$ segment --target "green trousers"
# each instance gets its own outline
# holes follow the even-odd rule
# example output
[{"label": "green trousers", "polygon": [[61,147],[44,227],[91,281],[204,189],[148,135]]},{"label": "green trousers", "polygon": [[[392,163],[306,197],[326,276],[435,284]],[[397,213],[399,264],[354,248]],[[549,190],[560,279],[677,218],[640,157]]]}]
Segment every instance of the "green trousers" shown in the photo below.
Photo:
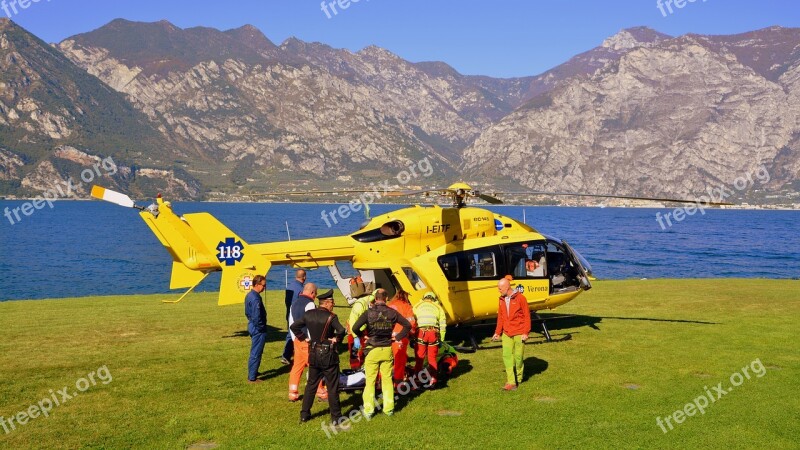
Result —
[{"label": "green trousers", "polygon": [[[524,367],[523,363],[524,347],[524,343],[521,335],[510,337],[502,333],[502,339],[503,361],[505,366],[508,384],[517,384],[522,381]],[[516,378],[515,376],[516,369]]]},{"label": "green trousers", "polygon": [[378,373],[381,373],[381,383],[383,399],[383,411],[386,413],[392,413],[394,408],[394,392],[392,380],[393,366],[393,353],[391,347],[377,347],[370,350],[364,361],[366,384],[363,393],[364,410],[365,414],[370,415],[374,414],[375,408],[375,386]]}]

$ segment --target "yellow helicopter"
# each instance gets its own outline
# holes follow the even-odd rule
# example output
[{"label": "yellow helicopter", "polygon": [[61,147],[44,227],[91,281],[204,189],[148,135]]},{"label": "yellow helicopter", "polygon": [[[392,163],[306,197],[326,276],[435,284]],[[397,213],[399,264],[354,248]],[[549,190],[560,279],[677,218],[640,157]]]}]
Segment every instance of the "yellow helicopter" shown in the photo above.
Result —
[{"label": "yellow helicopter", "polygon": [[[208,213],[175,214],[170,202],[158,196],[155,203],[147,207],[138,206],[127,195],[96,186],[92,190],[93,197],[138,210],[140,215],[173,258],[170,289],[189,288],[179,301],[212,272],[222,272],[218,302],[220,306],[242,303],[255,275],[265,275],[275,265],[309,268],[327,267],[343,296],[352,302],[351,279],[343,277],[337,263],[348,262],[359,272],[362,281],[387,290],[391,296],[400,288],[408,293],[413,304],[430,291],[436,294],[445,310],[449,326],[493,319],[497,313],[497,281],[508,275],[512,276],[514,288],[524,293],[533,312],[563,305],[591,287],[591,266],[566,242],[540,233],[528,225],[506,216],[478,207],[467,207],[467,200],[478,198],[493,204],[504,203],[495,197],[483,194],[460,182],[447,188],[422,191],[393,192],[388,195],[405,195],[434,192],[451,197],[452,207],[418,205],[396,210],[370,219],[350,235],[254,244],[248,243]],[[642,197],[610,196],[595,196],[637,199]],[[647,199],[681,202],[687,201],[667,199]],[[547,193],[551,195],[577,195],[560,193]],[[551,338],[544,326],[546,338]]]}]

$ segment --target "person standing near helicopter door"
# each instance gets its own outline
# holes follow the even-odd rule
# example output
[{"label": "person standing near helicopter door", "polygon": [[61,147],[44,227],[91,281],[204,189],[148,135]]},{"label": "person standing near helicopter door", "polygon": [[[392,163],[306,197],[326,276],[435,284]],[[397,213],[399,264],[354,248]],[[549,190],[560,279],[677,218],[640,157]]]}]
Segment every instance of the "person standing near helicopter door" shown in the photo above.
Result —
[{"label": "person standing near helicopter door", "polygon": [[[394,409],[394,394],[392,381],[393,365],[394,360],[391,345],[393,341],[398,342],[403,340],[411,330],[411,324],[395,310],[387,306],[388,294],[385,289],[377,289],[374,293],[375,305],[364,312],[355,322],[352,327],[352,333],[358,334],[362,328],[366,326],[369,338],[367,338],[364,363],[366,382],[363,392],[364,414],[366,418],[371,418],[375,411],[375,385],[379,373],[381,377],[383,412],[389,416],[393,415]],[[402,327],[399,333],[394,332],[394,326],[399,323]]]},{"label": "person standing near helicopter door", "polygon": [[361,337],[358,336],[358,333],[354,333],[352,329],[353,325],[363,313],[367,311],[375,298],[374,292],[370,293],[366,293],[356,298],[351,305],[351,312],[346,323],[346,328],[348,335],[348,350],[351,369],[359,369],[363,366],[364,360],[364,351],[362,347]]},{"label": "person standing near helicopter door", "polygon": [[499,301],[496,330],[492,338],[494,342],[502,339],[503,359],[507,377],[503,390],[509,391],[516,390],[518,385],[522,380],[524,369],[523,359],[525,342],[531,329],[531,319],[527,300],[524,295],[511,286],[512,277],[508,276],[498,281]]},{"label": "person standing near helicopter door", "polygon": [[446,314],[434,292],[428,292],[423,296],[422,301],[412,308],[417,320],[418,332],[416,341],[414,374],[417,375],[421,372],[426,356],[428,361],[428,373],[431,379],[424,387],[434,389],[436,384],[438,373],[438,354],[439,346],[444,342],[446,329]]},{"label": "person standing near helicopter door", "polygon": [[[416,332],[416,318],[414,314],[413,308],[408,298],[408,293],[400,289],[388,304],[389,307],[397,311],[411,324],[411,329],[409,336],[399,341],[392,342],[392,347],[394,358],[394,368],[393,381],[395,386],[402,382],[406,379],[406,365],[408,357],[408,348],[410,343],[410,339],[414,339]],[[399,333],[402,328],[400,324],[396,324],[394,332]]]}]

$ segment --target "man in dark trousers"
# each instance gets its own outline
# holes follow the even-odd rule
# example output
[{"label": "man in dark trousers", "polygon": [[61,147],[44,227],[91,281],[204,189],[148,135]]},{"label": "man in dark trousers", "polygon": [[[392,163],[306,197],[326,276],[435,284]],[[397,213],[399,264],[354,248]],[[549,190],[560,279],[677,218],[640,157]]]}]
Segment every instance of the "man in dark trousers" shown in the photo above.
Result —
[{"label": "man in dark trousers", "polygon": [[256,275],[253,280],[253,284],[250,292],[246,295],[245,302],[245,314],[248,320],[248,331],[251,337],[251,349],[248,364],[248,383],[259,383],[263,381],[257,378],[267,334],[267,320],[266,311],[262,301],[261,292],[265,291],[266,283],[265,277],[261,275]]},{"label": "man in dark trousers", "polygon": [[[290,309],[292,304],[296,301],[303,290],[306,278],[306,271],[303,269],[297,269],[294,280],[289,280],[285,293],[286,318],[288,326],[290,326]],[[290,365],[294,354],[293,340],[291,334],[287,331],[286,343],[282,354],[280,358],[281,363],[285,365]]]},{"label": "man in dark trousers", "polygon": [[[292,323],[291,329],[297,339],[308,342],[309,348],[309,371],[300,416],[300,422],[307,422],[311,417],[311,407],[317,393],[319,381],[324,378],[326,384],[328,388],[328,400],[332,423],[332,426],[341,429],[345,429],[349,426],[342,422],[342,418],[338,392],[339,384],[339,361],[337,349],[337,343],[342,341],[346,331],[339,321],[337,315],[332,312],[334,306],[333,291],[329,290],[317,297],[319,301],[319,308],[306,311],[302,317]],[[324,348],[330,348],[330,358],[318,360],[317,346]]]},{"label": "man in dark trousers", "polygon": [[[352,326],[352,332],[358,334],[365,325],[367,326],[368,341],[366,345],[364,366],[366,378],[366,384],[363,392],[364,414],[368,419],[375,414],[375,386],[378,373],[382,374],[381,379],[383,402],[383,412],[389,416],[393,415],[394,409],[394,392],[392,379],[393,369],[393,363],[392,342],[401,342],[408,334],[411,328],[411,323],[395,310],[387,306],[388,294],[385,289],[377,289],[374,294],[375,300],[374,306],[362,314]],[[394,329],[395,324],[400,324],[403,328],[395,334]]]}]

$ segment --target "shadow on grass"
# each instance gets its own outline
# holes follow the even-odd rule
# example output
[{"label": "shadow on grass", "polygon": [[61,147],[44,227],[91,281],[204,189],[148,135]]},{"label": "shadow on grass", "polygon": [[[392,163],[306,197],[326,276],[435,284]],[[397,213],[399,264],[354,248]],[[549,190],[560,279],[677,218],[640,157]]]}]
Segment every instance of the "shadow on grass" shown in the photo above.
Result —
[{"label": "shadow on grass", "polygon": [[443,389],[448,387],[448,383],[449,381],[469,372],[473,369],[471,362],[467,359],[459,359],[457,366],[454,368],[451,374],[442,373],[445,371],[440,371],[439,377],[437,378],[437,382],[436,389]]},{"label": "shadow on grass", "polygon": [[[271,325],[267,325],[267,342],[272,342],[281,340],[285,341],[287,332]],[[223,339],[232,338],[250,338],[249,332],[245,329],[245,330],[236,331],[231,334],[226,336],[222,336]]]},{"label": "shadow on grass", "polygon": [[[340,392],[340,405],[343,416],[349,416],[353,411],[361,409],[363,403],[363,390],[352,391],[354,390]],[[456,378],[471,371],[473,367],[469,360],[459,360],[458,364],[450,375],[444,375],[440,374],[436,386],[436,390],[448,388],[448,381]],[[418,397],[425,394],[426,389],[421,388],[415,390],[411,389],[407,391],[403,390],[396,394],[395,407],[394,411],[398,412]],[[315,405],[319,405],[323,408],[316,412],[312,413],[312,418],[322,417],[330,414],[327,404],[316,402]],[[379,385],[376,390],[376,394],[380,393]],[[375,408],[378,413],[380,408]]]},{"label": "shadow on grass", "polygon": [[600,319],[625,320],[653,321],[658,322],[681,323],[686,323],[708,325],[717,325],[721,324],[717,322],[699,321],[694,320],[672,319],[643,318],[635,317],[615,317],[608,316],[604,317],[597,317]]},{"label": "shadow on grass", "polygon": [[526,381],[530,378],[534,376],[542,373],[547,370],[549,365],[547,361],[534,357],[529,357],[524,359],[523,363],[524,363],[522,382]]},{"label": "shadow on grass", "polygon": [[[625,317],[549,314],[539,314],[542,320],[532,319],[532,331],[544,338],[544,333],[541,321],[545,322],[553,340],[549,342],[544,340],[528,340],[528,345],[536,345],[544,343],[557,343],[572,339],[574,334],[580,334],[578,330],[585,327],[597,331],[601,331],[600,323],[604,320],[629,320],[659,322],[682,324],[716,325],[720,324],[715,322],[680,319],[668,319],[645,317]],[[497,345],[489,344],[494,331],[495,321],[486,321],[481,323],[454,328],[448,331],[448,341],[461,353],[473,353],[473,337],[478,346],[478,350],[493,349],[500,347],[499,342]]]},{"label": "shadow on grass", "polygon": [[281,376],[287,375],[291,370],[292,365],[281,365],[280,367],[263,372],[260,372],[257,378],[264,381]]}]

